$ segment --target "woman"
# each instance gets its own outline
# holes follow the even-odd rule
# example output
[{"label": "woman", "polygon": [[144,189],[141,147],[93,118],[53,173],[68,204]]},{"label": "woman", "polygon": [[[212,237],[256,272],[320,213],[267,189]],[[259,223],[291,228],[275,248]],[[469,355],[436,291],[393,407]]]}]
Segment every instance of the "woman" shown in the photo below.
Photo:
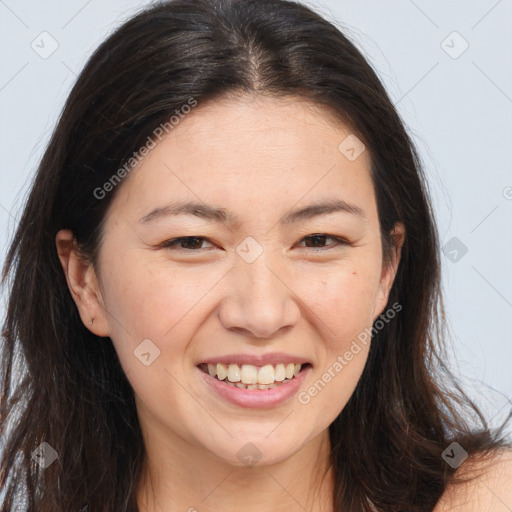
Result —
[{"label": "woman", "polygon": [[[468,424],[467,412],[478,412],[461,391],[440,385],[447,373],[439,357],[444,339],[437,236],[424,176],[415,150],[377,75],[341,31],[302,5],[281,0],[182,0],[150,6],[118,29],[91,57],[70,95],[42,162],[5,264],[4,279],[12,284],[4,332],[2,430],[13,420],[2,463],[3,510],[15,510],[17,489],[26,494],[29,511],[311,510],[316,511],[466,511],[491,509],[497,499],[510,504],[511,458],[507,443],[482,420],[479,428]],[[11,387],[14,354],[22,350],[27,370],[19,389]]]}]

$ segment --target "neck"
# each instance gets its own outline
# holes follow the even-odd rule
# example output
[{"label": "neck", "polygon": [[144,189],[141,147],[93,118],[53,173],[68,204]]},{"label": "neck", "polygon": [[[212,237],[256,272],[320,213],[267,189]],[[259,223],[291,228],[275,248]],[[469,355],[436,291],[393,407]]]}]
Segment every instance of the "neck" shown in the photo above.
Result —
[{"label": "neck", "polygon": [[330,443],[327,429],[286,459],[272,465],[234,466],[192,444],[181,439],[178,443],[163,443],[152,435],[145,436],[146,456],[142,477],[136,493],[139,512],[164,512],[182,511],[195,512],[234,511],[254,512],[264,510],[295,512],[307,510],[314,512],[333,512],[334,476],[332,468],[328,468],[330,453]]}]

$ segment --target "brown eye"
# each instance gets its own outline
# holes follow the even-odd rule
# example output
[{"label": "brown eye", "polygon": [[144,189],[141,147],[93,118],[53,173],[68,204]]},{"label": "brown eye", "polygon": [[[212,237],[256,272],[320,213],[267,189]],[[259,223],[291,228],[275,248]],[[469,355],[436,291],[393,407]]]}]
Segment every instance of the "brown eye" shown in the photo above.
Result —
[{"label": "brown eye", "polygon": [[330,247],[324,245],[328,240],[334,241],[334,246],[346,244],[344,240],[338,237],[325,234],[315,234],[307,236],[302,240],[306,242],[306,247],[310,248],[319,249],[324,249]]},{"label": "brown eye", "polygon": [[190,251],[195,251],[202,248],[201,245],[203,242],[207,242],[207,239],[203,237],[192,237],[183,237],[177,238],[164,242],[159,246],[166,248],[173,248],[177,250]]}]

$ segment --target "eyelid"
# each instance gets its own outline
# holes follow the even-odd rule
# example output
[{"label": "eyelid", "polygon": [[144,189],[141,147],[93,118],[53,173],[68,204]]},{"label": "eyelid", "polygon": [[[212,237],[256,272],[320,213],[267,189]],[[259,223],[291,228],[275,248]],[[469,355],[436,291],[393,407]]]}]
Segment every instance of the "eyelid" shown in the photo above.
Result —
[{"label": "eyelid", "polygon": [[213,245],[214,245],[207,237],[199,236],[183,236],[167,240],[158,245],[158,247],[163,248],[177,250],[177,251],[190,253],[195,252],[199,252],[199,249],[187,249],[179,247],[172,247],[172,244],[177,243],[183,240],[193,239],[197,239],[201,241],[205,241]]},{"label": "eyelid", "polygon": [[[167,240],[161,243],[158,247],[168,249],[172,248],[174,250],[187,253],[200,252],[202,249],[189,249],[178,247],[173,247],[173,244],[177,243],[183,240],[195,239],[215,245],[207,237],[201,236],[183,236]],[[345,239],[335,235],[331,235],[327,233],[313,233],[302,237],[299,241],[299,243],[313,237],[324,237],[335,241],[334,247],[310,247],[300,246],[317,252],[319,251],[336,248],[336,247],[351,244]]]},{"label": "eyelid", "polygon": [[349,245],[349,242],[343,238],[339,236],[333,235],[326,233],[313,233],[302,238],[299,242],[301,242],[309,238],[316,237],[316,236],[321,237],[329,238],[335,241],[334,247],[306,247],[306,249],[310,249],[314,251],[319,251],[323,250],[332,249],[342,245]]}]

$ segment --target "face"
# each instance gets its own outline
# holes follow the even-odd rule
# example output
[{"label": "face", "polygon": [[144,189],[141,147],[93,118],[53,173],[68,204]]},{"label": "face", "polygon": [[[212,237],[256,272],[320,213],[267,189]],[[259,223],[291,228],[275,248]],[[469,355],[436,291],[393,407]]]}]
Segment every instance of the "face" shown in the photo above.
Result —
[{"label": "face", "polygon": [[[361,147],[346,139],[352,131],[329,118],[328,113],[296,99],[240,99],[199,105],[141,161],[120,186],[107,214],[97,268],[87,268],[83,283],[92,293],[78,291],[74,296],[85,324],[98,335],[110,337],[135,394],[142,427],[194,447],[205,457],[215,457],[234,465],[245,464],[244,455],[261,458],[260,464],[270,464],[286,459],[326,430],[347,403],[363,371],[370,343],[361,335],[384,310],[398,261],[383,265],[377,208],[370,173],[370,158],[367,149],[354,159]],[[227,380],[253,382],[249,387],[219,381],[228,371]]]}]

